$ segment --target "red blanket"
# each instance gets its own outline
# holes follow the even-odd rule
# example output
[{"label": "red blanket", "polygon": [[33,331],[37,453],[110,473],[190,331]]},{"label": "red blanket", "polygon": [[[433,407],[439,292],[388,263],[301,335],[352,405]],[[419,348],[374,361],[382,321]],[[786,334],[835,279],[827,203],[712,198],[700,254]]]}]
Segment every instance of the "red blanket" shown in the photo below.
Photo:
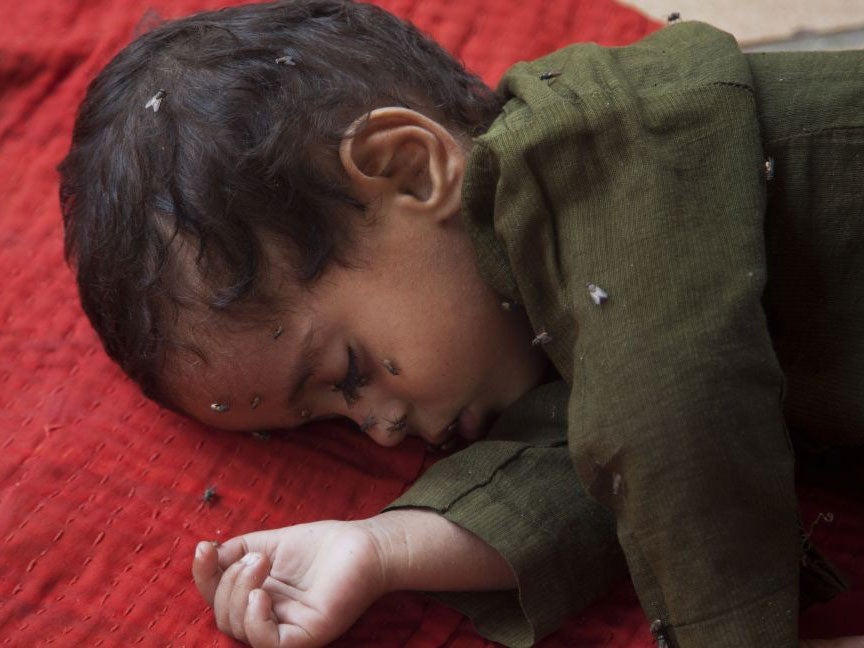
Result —
[{"label": "red blanket", "polygon": [[[0,32],[0,324],[0,646],[73,645],[100,646],[229,646],[235,643],[218,632],[189,575],[195,541],[324,518],[370,516],[402,492],[429,461],[419,443],[386,450],[334,424],[265,440],[210,430],[162,410],[146,400],[106,357],[78,306],[72,276],[63,263],[55,167],[67,149],[74,112],[88,81],[153,13],[165,19],[218,5],[216,0],[27,0],[2,13]],[[587,39],[610,45],[634,41],[658,25],[610,0],[381,0],[383,6],[418,23],[491,83],[515,60],[533,58],[570,42]],[[819,473],[801,486],[805,526],[818,519],[812,536],[851,577],[854,591],[804,613],[802,633],[812,636],[863,634],[864,578],[860,547],[864,531],[864,499],[859,495],[833,493]],[[346,646],[487,646],[459,614],[416,594],[396,594],[379,601],[337,644]],[[544,642],[542,646],[650,646],[650,634],[631,587],[626,582]],[[218,496],[211,502],[201,501],[206,488],[213,486]]]}]

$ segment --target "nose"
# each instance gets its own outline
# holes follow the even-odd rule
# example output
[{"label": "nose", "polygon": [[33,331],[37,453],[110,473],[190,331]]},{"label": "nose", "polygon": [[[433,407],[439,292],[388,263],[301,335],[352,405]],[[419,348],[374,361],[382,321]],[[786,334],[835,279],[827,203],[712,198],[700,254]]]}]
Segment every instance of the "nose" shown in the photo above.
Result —
[{"label": "nose", "polygon": [[368,422],[361,427],[374,442],[382,446],[391,447],[399,444],[407,436],[408,430],[407,416],[402,415],[396,418],[376,418]]},{"label": "nose", "polygon": [[357,424],[375,443],[387,447],[395,446],[403,440],[409,431],[408,419],[409,413],[408,409],[404,403],[397,401],[390,401],[381,404],[377,407],[371,407],[368,415]]},{"label": "nose", "polygon": [[[365,385],[358,390],[356,399],[346,399],[344,394],[334,389],[327,389],[306,411],[316,418],[348,418],[377,444],[388,447],[398,445],[411,430],[408,422],[412,414],[410,405],[399,395],[394,393],[384,385],[374,380],[369,384]],[[300,424],[308,422],[309,418],[301,416]]]}]

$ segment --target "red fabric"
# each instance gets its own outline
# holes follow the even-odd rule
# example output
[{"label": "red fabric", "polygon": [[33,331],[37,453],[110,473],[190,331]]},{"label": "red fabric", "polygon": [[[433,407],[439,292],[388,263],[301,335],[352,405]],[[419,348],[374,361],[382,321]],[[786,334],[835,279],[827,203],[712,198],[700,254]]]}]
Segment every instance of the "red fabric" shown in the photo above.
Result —
[{"label": "red fabric", "polygon": [[[0,27],[0,206],[0,400],[0,646],[73,645],[102,646],[231,646],[236,644],[215,629],[211,613],[195,591],[188,571],[197,540],[225,538],[247,531],[319,519],[370,516],[401,493],[429,461],[417,442],[386,450],[336,425],[262,440],[210,430],[165,411],[146,401],[107,359],[78,306],[72,276],[63,263],[55,168],[67,149],[74,112],[89,79],[134,35],[137,26],[151,9],[164,19],[215,6],[218,0],[27,0],[4,12]],[[608,0],[381,0],[383,6],[418,23],[492,83],[515,60],[535,57],[574,40],[594,40],[607,45],[633,41],[657,26],[643,17]],[[817,483],[802,490],[807,524],[821,512],[833,512],[835,521],[814,527],[814,536],[852,577],[856,590],[805,615],[805,633],[823,635],[864,632],[853,610],[864,609],[860,544],[864,533],[864,502],[850,495],[835,495]],[[486,645],[459,614],[415,594],[394,594],[377,603],[337,645],[477,648]],[[625,583],[541,645],[546,646],[649,646],[651,637],[630,585]],[[215,485],[219,499],[205,504],[201,496],[207,487]]]}]

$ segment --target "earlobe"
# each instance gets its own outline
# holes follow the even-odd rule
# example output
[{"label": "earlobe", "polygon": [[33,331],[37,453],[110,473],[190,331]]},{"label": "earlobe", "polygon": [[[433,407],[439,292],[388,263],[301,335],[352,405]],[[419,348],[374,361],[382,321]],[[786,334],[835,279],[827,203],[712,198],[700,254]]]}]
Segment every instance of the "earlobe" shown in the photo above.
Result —
[{"label": "earlobe", "polygon": [[461,198],[461,185],[464,172],[465,156],[461,146],[446,128],[422,114],[406,108],[389,107],[374,110],[354,123],[347,132],[340,145],[340,159],[356,197],[366,205],[379,201],[383,207],[424,214],[438,220],[446,220],[459,210]]}]

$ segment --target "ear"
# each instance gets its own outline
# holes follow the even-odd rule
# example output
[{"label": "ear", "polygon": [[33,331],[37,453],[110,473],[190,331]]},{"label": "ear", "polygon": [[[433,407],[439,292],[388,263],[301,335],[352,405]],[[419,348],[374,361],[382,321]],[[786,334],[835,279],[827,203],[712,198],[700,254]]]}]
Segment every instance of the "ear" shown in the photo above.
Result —
[{"label": "ear", "polygon": [[450,132],[439,123],[415,111],[400,107],[387,107],[374,110],[353,123],[340,144],[340,159],[357,198],[365,204],[379,201],[382,210],[396,209],[400,212],[412,211],[440,220],[448,219],[459,211],[461,199],[461,188],[465,165],[465,155],[461,146]]}]

